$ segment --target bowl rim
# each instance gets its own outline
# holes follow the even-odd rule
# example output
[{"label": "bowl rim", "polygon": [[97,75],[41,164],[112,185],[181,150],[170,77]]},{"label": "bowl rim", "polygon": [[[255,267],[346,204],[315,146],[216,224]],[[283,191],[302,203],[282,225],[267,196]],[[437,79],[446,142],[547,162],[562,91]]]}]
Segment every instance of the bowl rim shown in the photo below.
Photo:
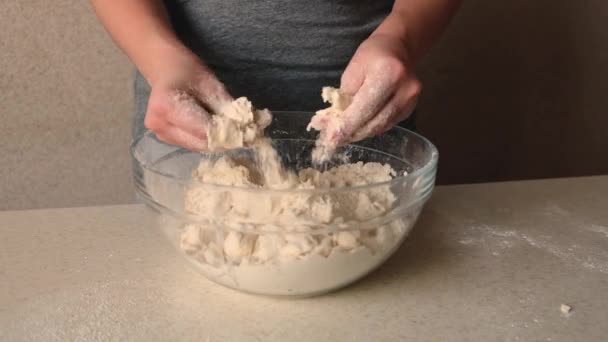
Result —
[{"label": "bowl rim", "polygon": [[[138,143],[147,136],[151,136],[161,144],[178,148],[176,151],[186,151],[190,153],[198,153],[179,146],[166,143],[158,139],[155,133],[147,129],[144,133],[132,139],[130,146],[130,154],[133,160],[141,167],[159,176],[171,179],[181,184],[187,185],[201,185],[212,189],[250,192],[257,193],[261,192],[270,194],[275,193],[319,193],[328,192],[359,191],[386,186],[392,186],[395,184],[415,179],[436,169],[438,162],[439,154],[437,148],[430,140],[418,133],[398,126],[393,126],[389,131],[400,131],[406,135],[414,136],[421,140],[429,147],[431,155],[429,161],[424,165],[418,169],[406,174],[399,174],[390,180],[362,185],[333,187],[329,188],[302,189],[286,188],[273,189],[267,188],[253,188],[202,182],[196,179],[184,179],[158,170],[151,167],[147,164],[140,161],[135,154],[135,149]],[[273,111],[273,116],[276,114],[301,115],[312,115],[312,112],[298,111]],[[282,139],[270,139],[273,141]],[[286,140],[295,138],[286,138]]]}]

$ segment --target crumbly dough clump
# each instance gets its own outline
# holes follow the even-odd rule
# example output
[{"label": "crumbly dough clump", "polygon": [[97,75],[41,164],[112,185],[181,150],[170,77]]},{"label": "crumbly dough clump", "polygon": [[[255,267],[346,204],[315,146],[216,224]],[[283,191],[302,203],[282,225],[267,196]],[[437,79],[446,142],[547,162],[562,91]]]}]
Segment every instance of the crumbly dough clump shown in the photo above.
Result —
[{"label": "crumbly dough clump", "polygon": [[241,97],[223,106],[222,110],[211,116],[211,124],[207,130],[208,144],[209,151],[218,151],[243,147],[252,145],[257,139],[263,136],[265,128],[270,125],[272,118],[270,112],[266,109],[259,110],[254,108],[249,100],[245,97]]},{"label": "crumbly dough clump", "polygon": [[[226,235],[218,240],[218,229],[213,223],[188,225],[181,237],[181,248],[188,253],[196,255],[211,264],[223,259],[231,264],[257,264],[271,261],[296,259],[315,254],[325,257],[336,251],[350,251],[359,248],[368,248],[373,252],[402,233],[402,225],[387,225],[365,231],[344,231],[333,233],[319,231],[328,224],[345,227],[377,217],[389,212],[396,198],[388,186],[372,189],[362,189],[355,191],[315,192],[297,190],[322,189],[363,185],[391,180],[396,173],[390,166],[377,163],[357,163],[341,165],[326,171],[303,169],[297,174],[284,170],[269,170],[251,159],[223,157],[215,161],[203,160],[193,175],[195,181],[187,192],[185,204],[187,211],[224,227],[227,231]],[[257,190],[276,188],[292,189],[295,191],[261,192]],[[280,180],[265,175],[269,171]],[[210,185],[232,186],[229,189]],[[258,234],[261,230],[268,233]],[[268,184],[267,179],[274,180]]]}]

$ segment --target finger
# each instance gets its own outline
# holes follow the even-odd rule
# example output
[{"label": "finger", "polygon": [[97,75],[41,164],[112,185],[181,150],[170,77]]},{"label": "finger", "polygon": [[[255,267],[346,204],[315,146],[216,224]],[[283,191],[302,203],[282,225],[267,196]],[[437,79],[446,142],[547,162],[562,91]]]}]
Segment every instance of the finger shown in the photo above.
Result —
[{"label": "finger", "polygon": [[364,69],[362,65],[355,60],[352,60],[347,66],[342,75],[340,85],[340,90],[344,93],[352,96],[356,94],[361,87],[364,81],[365,77]]},{"label": "finger", "polygon": [[386,103],[391,94],[391,89],[395,86],[381,77],[372,75],[371,77],[367,77],[359,90],[355,95],[351,104],[344,112],[344,123],[330,131],[327,138],[335,142],[339,145],[346,144],[356,131],[357,131],[366,123],[374,117]]},{"label": "finger", "polygon": [[184,93],[177,93],[172,100],[172,104],[165,115],[165,120],[172,125],[178,127],[188,133],[197,137],[197,138],[205,140],[207,136],[207,129],[210,123],[210,117],[206,110],[197,102],[195,98],[188,94]]},{"label": "finger", "polygon": [[406,100],[404,104],[400,107],[401,109],[389,120],[388,124],[381,129],[379,134],[382,134],[394,127],[396,125],[410,117],[416,108],[420,92],[422,87],[419,81],[415,80],[413,83],[412,81],[410,85],[407,89],[404,97]]},{"label": "finger", "polygon": [[392,127],[399,122],[406,119],[413,111],[416,105],[418,96],[420,91],[420,83],[416,80],[412,80],[407,82],[402,86],[382,109],[378,113],[378,114],[365,124],[352,136],[352,141],[358,141],[384,132]]},{"label": "finger", "polygon": [[307,125],[307,130],[314,129],[323,132],[326,128],[329,122],[329,117],[326,115],[314,115],[311,119],[308,126]]},{"label": "finger", "polygon": [[158,138],[164,142],[174,145],[180,146],[193,151],[205,151],[208,149],[208,145],[206,139],[201,139],[178,127],[172,125],[168,125],[161,131],[156,134]]},{"label": "finger", "polygon": [[357,130],[350,140],[352,142],[356,142],[378,134],[385,127],[395,115],[397,108],[394,97],[378,112],[378,114],[369,121],[361,128]]},{"label": "finger", "polygon": [[194,84],[193,90],[197,97],[210,112],[215,113],[220,112],[225,104],[235,100],[228,92],[223,83],[218,80],[212,72],[205,72],[204,74],[200,75],[199,80],[195,86]]},{"label": "finger", "polygon": [[345,110],[345,125],[344,129],[348,139],[352,136],[356,130],[360,128],[379,112],[386,104],[391,96],[397,91],[400,84],[409,78],[407,70],[405,66],[401,60],[394,58],[387,58],[371,64],[369,68],[365,71],[365,78],[361,87],[354,96],[353,101],[349,107]]},{"label": "finger", "polygon": [[396,115],[393,119],[389,121],[389,123],[380,129],[378,134],[383,134],[385,133],[401,122],[409,118],[415,109],[417,104],[417,99],[413,99],[410,103],[406,104],[406,106],[401,110],[399,115]]}]

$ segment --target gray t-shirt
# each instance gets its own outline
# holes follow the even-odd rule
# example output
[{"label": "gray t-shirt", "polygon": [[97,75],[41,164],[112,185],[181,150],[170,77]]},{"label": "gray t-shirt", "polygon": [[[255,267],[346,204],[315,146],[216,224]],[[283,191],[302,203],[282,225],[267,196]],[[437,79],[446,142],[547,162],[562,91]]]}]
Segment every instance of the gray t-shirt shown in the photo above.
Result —
[{"label": "gray t-shirt", "polygon": [[[340,76],[359,44],[370,35],[391,10],[394,1],[385,0],[217,0],[166,0],[165,3],[175,30],[180,39],[209,65],[234,97],[247,96],[258,107],[268,108],[272,110],[313,111],[323,107],[320,96],[321,87],[326,85],[339,86]],[[134,130],[135,137],[143,132],[143,121],[150,90],[142,75],[137,72],[135,82],[135,96],[136,112]]]}]

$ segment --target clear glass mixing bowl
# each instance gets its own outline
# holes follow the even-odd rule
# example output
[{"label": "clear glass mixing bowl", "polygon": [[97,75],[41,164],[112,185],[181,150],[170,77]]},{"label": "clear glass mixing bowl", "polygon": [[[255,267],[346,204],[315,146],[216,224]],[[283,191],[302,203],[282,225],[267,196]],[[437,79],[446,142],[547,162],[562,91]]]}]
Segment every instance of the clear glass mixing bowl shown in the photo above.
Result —
[{"label": "clear glass mixing bowl", "polygon": [[[343,287],[361,278],[379,266],[398,248],[413,226],[423,206],[430,196],[434,186],[438,155],[436,148],[426,138],[396,126],[385,134],[340,148],[333,159],[321,167],[328,169],[340,164],[359,162],[377,162],[391,165],[397,175],[392,180],[373,184],[335,188],[295,190],[256,189],[200,183],[192,180],[192,174],[202,159],[216,159],[221,155],[196,153],[159,141],[151,131],[136,139],[131,146],[136,191],[157,216],[160,227],[178,251],[206,277],[220,284],[249,293],[280,296],[307,296],[319,294]],[[266,211],[265,203],[272,205],[295,202],[314,203],[346,198],[355,202],[351,216],[360,218],[341,217],[329,222],[319,222],[305,215],[294,222],[267,222],[257,215],[236,218],[221,212],[217,214],[199,215],[187,208],[185,198],[192,191],[201,191],[211,199],[244,196]],[[273,124],[266,131],[286,167],[296,171],[312,166],[311,155],[317,133],[305,131],[313,113],[297,112],[274,112]],[[376,210],[375,214],[361,219],[358,205],[373,206],[377,197],[390,198],[389,205]],[[242,149],[225,152],[237,157],[256,159],[253,150]]]}]

